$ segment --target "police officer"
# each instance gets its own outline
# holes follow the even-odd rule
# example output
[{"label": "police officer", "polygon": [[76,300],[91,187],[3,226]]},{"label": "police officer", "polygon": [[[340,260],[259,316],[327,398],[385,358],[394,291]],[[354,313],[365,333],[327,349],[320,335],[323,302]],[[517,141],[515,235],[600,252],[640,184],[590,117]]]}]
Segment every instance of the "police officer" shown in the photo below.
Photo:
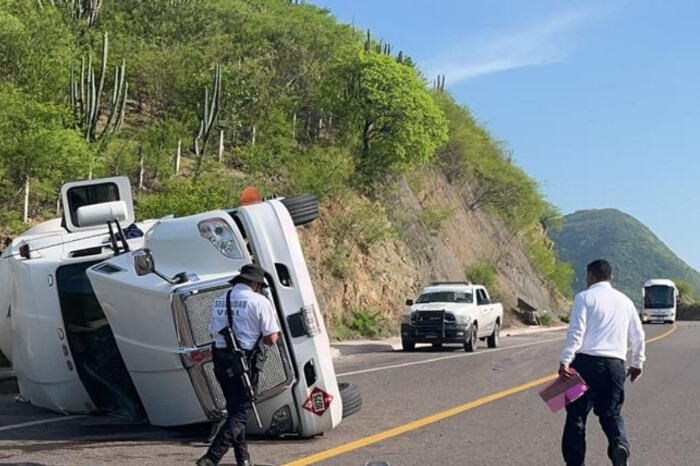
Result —
[{"label": "police officer", "polygon": [[209,466],[218,464],[229,449],[233,447],[238,466],[247,466],[251,464],[245,435],[247,423],[253,411],[253,401],[250,397],[241,376],[230,377],[230,369],[232,349],[227,347],[226,340],[219,332],[229,325],[227,310],[227,296],[229,301],[232,317],[232,330],[238,344],[247,357],[251,356],[260,338],[265,345],[274,345],[278,338],[279,327],[274,310],[269,300],[260,293],[265,285],[265,271],[255,263],[242,266],[240,274],[231,280],[233,289],[217,298],[212,306],[212,316],[210,326],[210,331],[213,337],[213,358],[215,375],[222,388],[226,401],[227,417],[211,444],[206,454],[197,461],[198,466]]}]

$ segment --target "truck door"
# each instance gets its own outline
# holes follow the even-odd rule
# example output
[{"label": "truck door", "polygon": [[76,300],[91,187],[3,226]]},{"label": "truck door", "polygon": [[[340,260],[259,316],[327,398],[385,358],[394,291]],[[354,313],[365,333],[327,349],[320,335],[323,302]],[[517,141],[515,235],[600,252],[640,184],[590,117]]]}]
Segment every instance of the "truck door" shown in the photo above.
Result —
[{"label": "truck door", "polygon": [[146,415],[129,373],[126,368],[109,324],[85,272],[91,266],[100,261],[87,261],[62,265],[56,271],[57,286],[62,315],[66,331],[66,336],[80,379],[98,410],[134,419],[144,419]]},{"label": "truck door", "polygon": [[490,335],[493,330],[493,326],[495,318],[494,313],[493,306],[488,295],[488,294],[484,288],[477,288],[476,292],[477,296],[477,304],[479,312],[481,329],[481,335]]}]

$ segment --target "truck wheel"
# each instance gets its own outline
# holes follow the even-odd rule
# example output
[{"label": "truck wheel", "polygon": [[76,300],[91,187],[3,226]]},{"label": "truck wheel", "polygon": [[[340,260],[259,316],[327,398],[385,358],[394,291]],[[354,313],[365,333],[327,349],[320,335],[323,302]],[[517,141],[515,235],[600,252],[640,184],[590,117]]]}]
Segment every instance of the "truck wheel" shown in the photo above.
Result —
[{"label": "truck wheel", "polygon": [[362,404],[361,394],[358,385],[343,382],[338,384],[340,394],[343,406],[342,418],[345,418],[360,411]]},{"label": "truck wheel", "polygon": [[413,351],[415,348],[415,342],[411,340],[403,339],[402,340],[402,345],[403,351]]},{"label": "truck wheel", "polygon": [[478,347],[478,329],[476,325],[472,325],[472,330],[468,340],[464,344],[464,348],[466,352],[475,352]]},{"label": "truck wheel", "polygon": [[493,332],[487,339],[487,344],[489,348],[497,348],[500,344],[500,323],[496,321]]},{"label": "truck wheel", "polygon": [[317,198],[312,194],[303,194],[294,197],[286,198],[281,200],[282,204],[286,207],[291,216],[295,226],[303,225],[313,221],[319,217],[319,204]]}]

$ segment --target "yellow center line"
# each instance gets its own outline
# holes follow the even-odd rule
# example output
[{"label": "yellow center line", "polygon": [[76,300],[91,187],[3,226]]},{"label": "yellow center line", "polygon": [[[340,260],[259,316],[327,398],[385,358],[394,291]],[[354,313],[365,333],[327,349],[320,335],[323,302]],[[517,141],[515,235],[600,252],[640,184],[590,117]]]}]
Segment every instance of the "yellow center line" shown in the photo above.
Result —
[{"label": "yellow center line", "polygon": [[[282,466],[299,466],[312,464],[321,461],[353,451],[429,425],[457,415],[478,407],[538,386],[555,379],[558,374],[551,374],[544,377],[495,393],[486,396],[470,402],[393,428],[337,446],[315,454],[286,463]],[[676,329],[675,324],[670,330],[656,337],[646,340],[647,344],[660,340],[672,334]]]}]

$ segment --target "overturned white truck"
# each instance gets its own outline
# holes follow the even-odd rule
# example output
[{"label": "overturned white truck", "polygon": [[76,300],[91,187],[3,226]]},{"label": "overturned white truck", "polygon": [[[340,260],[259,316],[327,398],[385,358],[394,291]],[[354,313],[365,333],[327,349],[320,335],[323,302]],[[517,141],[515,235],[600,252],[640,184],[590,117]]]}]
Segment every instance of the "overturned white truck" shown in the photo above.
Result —
[{"label": "overturned white truck", "polygon": [[225,401],[213,372],[208,326],[211,302],[230,287],[228,282],[245,263],[258,262],[268,273],[268,296],[275,306],[282,334],[277,344],[269,349],[256,391],[262,428],[250,422],[250,433],[274,436],[292,434],[308,437],[329,431],[362,405],[357,387],[337,383],[328,338],[295,228],[318,217],[318,206],[312,196],[260,201],[234,209],[217,210],[181,218],[168,217],[135,223],[130,183],[123,177],[67,183],[62,188],[63,218],[47,221],[25,232],[3,251],[0,261],[0,350],[11,359],[23,398],[38,406],[65,413],[108,413],[147,420],[156,426],[173,426],[218,420],[224,415]]}]

